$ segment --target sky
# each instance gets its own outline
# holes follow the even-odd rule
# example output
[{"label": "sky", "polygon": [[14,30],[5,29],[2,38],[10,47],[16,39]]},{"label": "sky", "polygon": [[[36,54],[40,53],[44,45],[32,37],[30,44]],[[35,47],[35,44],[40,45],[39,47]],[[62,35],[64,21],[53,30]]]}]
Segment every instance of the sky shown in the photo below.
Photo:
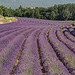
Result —
[{"label": "sky", "polygon": [[75,0],[0,0],[0,5],[3,5],[7,7],[11,7],[11,8],[15,9],[19,7],[21,4],[24,8],[29,7],[48,7],[52,6],[56,4],[64,4],[71,3],[75,3]]}]

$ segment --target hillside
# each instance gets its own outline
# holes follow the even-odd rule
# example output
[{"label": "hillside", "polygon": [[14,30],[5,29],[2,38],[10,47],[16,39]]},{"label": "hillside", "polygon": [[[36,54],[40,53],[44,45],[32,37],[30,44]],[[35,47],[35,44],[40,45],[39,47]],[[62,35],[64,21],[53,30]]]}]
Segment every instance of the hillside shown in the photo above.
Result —
[{"label": "hillside", "polygon": [[[49,20],[35,19],[29,18],[17,17],[18,20],[19,21],[6,24],[1,24],[0,27],[0,75],[75,75],[75,27],[68,25],[72,22],[64,21],[57,21]],[[61,23],[65,23],[65,25],[64,25]],[[59,24],[60,22],[61,24]]]}]

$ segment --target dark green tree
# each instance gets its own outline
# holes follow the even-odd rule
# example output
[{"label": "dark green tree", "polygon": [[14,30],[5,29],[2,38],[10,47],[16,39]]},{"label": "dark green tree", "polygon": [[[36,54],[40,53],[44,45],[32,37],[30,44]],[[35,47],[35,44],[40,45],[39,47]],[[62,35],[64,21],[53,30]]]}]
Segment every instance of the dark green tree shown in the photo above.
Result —
[{"label": "dark green tree", "polygon": [[20,5],[19,8],[20,9],[24,8]]},{"label": "dark green tree", "polygon": [[3,11],[3,16],[5,16],[9,17],[9,11],[6,7]]},{"label": "dark green tree", "polygon": [[0,7],[0,15],[3,15],[3,11]]},{"label": "dark green tree", "polygon": [[35,9],[34,16],[34,18],[40,18],[39,10],[37,6]]},{"label": "dark green tree", "polygon": [[16,9],[14,15],[18,17],[22,17],[21,9]]},{"label": "dark green tree", "polygon": [[53,10],[50,14],[50,19],[53,20],[55,19],[55,12]]},{"label": "dark green tree", "polygon": [[64,20],[68,20],[70,16],[70,11],[69,13],[68,9],[66,9],[62,11],[63,19]]}]

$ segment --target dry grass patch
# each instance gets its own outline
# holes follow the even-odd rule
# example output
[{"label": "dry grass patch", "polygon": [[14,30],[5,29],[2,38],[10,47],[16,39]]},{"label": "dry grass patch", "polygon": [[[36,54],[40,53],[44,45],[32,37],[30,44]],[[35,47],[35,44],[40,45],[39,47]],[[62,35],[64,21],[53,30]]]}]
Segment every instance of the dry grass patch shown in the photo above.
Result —
[{"label": "dry grass patch", "polygon": [[14,22],[19,21],[14,17],[0,17],[0,24],[11,23],[9,22]]}]

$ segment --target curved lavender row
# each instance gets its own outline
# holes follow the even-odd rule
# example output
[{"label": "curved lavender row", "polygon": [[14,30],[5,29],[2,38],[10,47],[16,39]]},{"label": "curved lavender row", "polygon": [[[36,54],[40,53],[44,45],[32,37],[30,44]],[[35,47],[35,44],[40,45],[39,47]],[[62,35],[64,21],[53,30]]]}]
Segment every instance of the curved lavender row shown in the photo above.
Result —
[{"label": "curved lavender row", "polygon": [[56,54],[53,49],[49,43],[47,39],[47,34],[49,27],[45,28],[40,34],[38,40],[39,47],[40,49],[39,48],[41,59],[41,63],[42,61],[43,68],[45,72],[45,75],[57,75],[55,74],[60,75],[70,75],[70,74],[63,64],[60,62],[56,55]]},{"label": "curved lavender row", "polygon": [[75,30],[75,26],[71,26],[74,30]]},{"label": "curved lavender row", "polygon": [[41,21],[37,19],[24,18],[21,18],[17,17],[19,23],[25,23],[36,24],[40,25],[39,24],[41,25],[42,23],[43,25],[46,24],[50,24],[46,22],[45,24],[42,19]]},{"label": "curved lavender row", "polygon": [[75,38],[75,32],[74,28],[70,27],[68,29],[71,35],[73,35]]},{"label": "curved lavender row", "polygon": [[0,33],[5,32],[11,30],[18,28],[21,28],[19,27],[13,27],[9,28],[11,27],[4,27],[6,26],[2,27],[0,30]]},{"label": "curved lavender row", "polygon": [[50,42],[52,45],[52,46],[54,49],[56,53],[59,58],[67,68],[72,75],[75,74],[75,57],[74,53],[67,48],[63,43],[58,40],[55,34],[55,28],[52,28],[49,33],[49,38]]},{"label": "curved lavender row", "polygon": [[24,29],[22,28],[14,28],[16,29],[9,30],[2,33],[0,33],[0,38],[9,34],[13,34],[13,32]]},{"label": "curved lavender row", "polygon": [[[52,24],[59,25],[57,24],[62,25],[63,25],[62,23],[66,24],[65,25],[68,24],[66,25],[71,24],[71,21],[61,21],[49,20],[36,19],[31,18],[27,18],[19,17],[15,17],[18,19],[17,23],[18,21],[21,25],[21,23],[26,24],[24,23],[29,24],[27,23],[38,25],[36,24],[41,25],[42,24],[43,25],[47,25],[45,26],[50,25],[54,25]],[[59,22],[59,23],[58,24],[58,22]]]},{"label": "curved lavender row", "polygon": [[29,30],[27,29],[31,29],[32,31],[31,26],[30,28],[24,29],[19,31],[19,30],[15,32],[12,34],[10,34],[1,38],[0,39],[0,51],[6,46],[7,46],[8,43],[18,35],[20,35],[22,32],[27,31]]},{"label": "curved lavender row", "polygon": [[75,26],[73,26],[72,27],[75,31]]},{"label": "curved lavender row", "polygon": [[[39,29],[35,31],[31,34],[30,35],[27,39],[24,45],[22,53],[20,58],[19,63],[17,67],[16,71],[14,75],[42,75],[40,63],[39,62],[39,58],[37,48],[37,43],[36,42],[37,36],[41,30],[40,27]],[[43,29],[43,28],[42,27],[42,29]]]},{"label": "curved lavender row", "polygon": [[0,54],[0,71],[1,69],[0,74],[3,75],[10,75],[10,74],[12,71],[18,56],[19,52],[19,50],[20,50],[25,38],[25,37],[29,36],[30,33],[34,31],[35,30],[30,30],[32,31],[24,32],[13,39],[7,46],[7,47],[4,48]]},{"label": "curved lavender row", "polygon": [[56,35],[61,42],[63,43],[70,49],[75,53],[75,43],[74,43],[65,37],[61,31],[62,30],[58,28],[56,31]]},{"label": "curved lavender row", "polygon": [[71,28],[73,27],[67,27],[67,28],[69,31],[70,32],[75,29]]},{"label": "curved lavender row", "polygon": [[[9,24],[5,25],[7,24],[0,26],[0,29],[2,28],[3,29],[10,29],[8,30],[16,28],[20,28],[22,26],[16,26],[18,25],[13,26],[12,22],[10,26]],[[1,31],[2,30],[0,30],[0,31]]]},{"label": "curved lavender row", "polygon": [[49,20],[36,19],[31,18],[27,18],[23,17],[25,18],[21,17],[15,17],[19,20],[16,22],[15,22],[4,24],[0,24],[0,26],[13,26],[11,25],[15,26],[28,25],[36,25],[34,26],[40,25],[38,26],[43,25],[41,26],[46,25],[46,26],[49,25],[58,25],[58,24],[62,26],[63,24],[61,23],[64,23],[64,25],[68,24],[67,25],[71,24],[71,21],[61,21]]},{"label": "curved lavender row", "polygon": [[75,37],[71,35],[67,29],[68,28],[64,28],[62,29],[65,36],[70,40],[75,43]]},{"label": "curved lavender row", "polygon": [[10,42],[6,48],[4,48],[0,54],[0,68],[1,72],[0,70],[0,75],[10,75],[11,72],[13,68],[16,61],[17,57],[19,53],[19,51],[21,48],[23,42],[25,38],[25,36],[24,35],[20,35],[18,36]]}]

